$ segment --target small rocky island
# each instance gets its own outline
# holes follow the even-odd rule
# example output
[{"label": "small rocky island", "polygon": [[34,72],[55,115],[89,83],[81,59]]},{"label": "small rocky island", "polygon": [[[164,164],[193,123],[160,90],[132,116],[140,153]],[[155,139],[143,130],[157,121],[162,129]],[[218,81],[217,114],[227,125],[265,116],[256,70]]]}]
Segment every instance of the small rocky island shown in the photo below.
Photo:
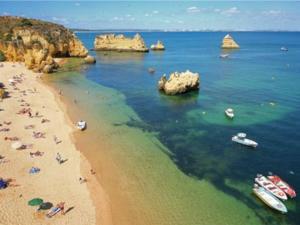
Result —
[{"label": "small rocky island", "polygon": [[165,50],[165,46],[163,44],[159,39],[156,44],[151,45],[151,50],[156,51],[161,51]]},{"label": "small rocky island", "polygon": [[58,66],[53,57],[86,57],[88,52],[79,39],[69,30],[61,25],[34,19],[29,19],[20,17],[2,16],[0,19],[0,53],[4,55],[6,61],[24,62],[27,68],[37,72],[49,73],[54,71]]},{"label": "small rocky island", "polygon": [[103,34],[105,35],[100,35],[95,38],[94,45],[94,49],[100,51],[105,51],[134,52],[148,52],[149,50],[145,44],[145,43],[142,37],[138,34],[136,34],[133,38],[127,37],[126,37],[122,34],[117,35],[113,34]]},{"label": "small rocky island", "polygon": [[241,47],[235,42],[235,41],[228,33],[223,39],[221,48],[226,49],[236,49]]},{"label": "small rocky island", "polygon": [[200,81],[199,74],[197,73],[193,73],[188,70],[185,72],[175,72],[170,75],[169,79],[166,78],[166,75],[163,75],[160,79],[158,83],[158,89],[165,92],[168,95],[173,95],[185,93],[194,90],[198,90]]}]

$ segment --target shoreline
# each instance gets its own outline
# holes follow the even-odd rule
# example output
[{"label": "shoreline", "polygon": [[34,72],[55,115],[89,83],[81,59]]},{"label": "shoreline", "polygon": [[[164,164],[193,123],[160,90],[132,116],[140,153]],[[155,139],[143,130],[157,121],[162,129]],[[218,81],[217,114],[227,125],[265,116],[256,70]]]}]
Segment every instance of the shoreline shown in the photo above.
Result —
[{"label": "shoreline", "polygon": [[[86,79],[80,67],[76,65],[76,60],[74,67],[67,65],[68,71],[63,70],[59,76],[49,76],[49,83],[57,90],[62,90],[68,113],[72,120],[76,121],[82,118],[88,122],[88,129],[82,133],[75,133],[77,143],[81,151],[89,161],[97,173],[97,178],[110,198],[112,218],[115,224],[130,225],[137,224],[159,224],[170,223],[178,225],[187,224],[198,224],[199,220],[203,224],[221,224],[225,217],[239,209],[240,214],[225,219],[227,224],[240,224],[236,221],[243,221],[249,224],[261,224],[253,211],[241,202],[217,189],[209,181],[193,179],[180,171],[166,153],[168,149],[156,138],[155,134],[149,133],[135,127],[127,126],[127,122],[131,119],[140,121],[139,117],[125,101],[125,97],[121,92]],[[223,203],[229,207],[222,208]]]},{"label": "shoreline", "polygon": [[[0,177],[6,178],[13,178],[12,186],[0,190],[0,198],[2,202],[0,217],[3,219],[0,224],[14,224],[18,223],[35,224],[45,223],[60,224],[112,224],[110,215],[108,198],[99,182],[91,172],[91,165],[85,156],[80,152],[75,143],[74,129],[66,111],[66,107],[53,88],[40,79],[41,74],[34,73],[26,69],[24,65],[19,63],[5,62],[1,69],[0,81],[4,84],[10,96],[0,102],[1,114],[0,124],[8,120],[12,124],[5,126],[10,130],[0,132],[0,155],[4,157],[3,163],[0,164],[1,172]],[[27,206],[27,202],[33,197],[39,197],[50,202],[55,206],[59,201],[64,201],[67,213],[63,216],[59,214],[49,220],[45,215],[49,210],[37,212],[34,207]],[[23,150],[11,150],[11,141],[4,141],[4,137],[17,136],[23,143],[30,144],[28,148]],[[19,115],[15,113],[20,109],[20,99],[31,108],[32,112],[38,112],[38,116]],[[16,83],[17,90],[8,84],[8,79],[23,73],[20,83]],[[67,161],[60,166],[55,160],[56,151],[60,153]],[[36,130],[43,133],[45,138],[35,139],[29,134]],[[29,174],[28,170],[32,166],[40,168],[40,172],[36,174]],[[43,155],[38,157],[29,155],[29,152],[41,151]],[[58,144],[53,143],[53,135],[57,136],[62,142]],[[31,131],[23,128],[29,123],[34,127]],[[88,182],[80,184],[79,177],[86,178]],[[46,123],[40,122],[41,118],[46,119]],[[19,216],[13,215],[18,211]]]},{"label": "shoreline", "polygon": [[[75,146],[76,150],[80,152],[81,163],[80,165],[82,174],[84,178],[89,177],[87,184],[86,182],[89,192],[89,193],[95,207],[96,213],[96,225],[113,225],[112,221],[110,209],[109,204],[109,198],[103,189],[102,185],[101,185],[96,176],[91,176],[90,170],[92,169],[91,164],[88,159],[81,150],[81,147],[75,139],[76,132],[75,127],[70,135],[72,142]],[[56,101],[63,113],[67,124],[71,127],[74,127],[74,123],[72,121],[71,117],[68,112],[67,108],[68,106],[64,99],[63,100],[63,95],[59,94],[57,89],[45,81],[40,79],[38,82],[45,86],[51,91],[54,96]],[[62,66],[69,60],[64,58],[58,62]],[[96,201],[100,199],[105,199],[105,205],[100,203],[102,201]],[[104,211],[106,213],[100,213]],[[104,214],[105,216],[101,215]]]}]

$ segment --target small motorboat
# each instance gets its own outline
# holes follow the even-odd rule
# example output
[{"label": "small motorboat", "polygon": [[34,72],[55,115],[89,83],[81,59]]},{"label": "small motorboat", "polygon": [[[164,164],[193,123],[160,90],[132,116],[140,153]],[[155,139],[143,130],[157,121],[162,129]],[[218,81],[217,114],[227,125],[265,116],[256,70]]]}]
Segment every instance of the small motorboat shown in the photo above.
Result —
[{"label": "small motorboat", "polygon": [[288,211],[286,207],[282,202],[267,191],[262,187],[259,187],[259,186],[255,184],[253,190],[253,191],[257,197],[261,199],[265,204],[274,209],[278,211],[283,213],[287,213],[287,211]]},{"label": "small motorboat", "polygon": [[229,58],[229,54],[220,54],[219,58],[224,59]]},{"label": "small motorboat", "polygon": [[234,117],[234,110],[230,108],[229,108],[225,110],[225,113],[228,118],[233,119]]},{"label": "small motorboat", "polygon": [[276,197],[283,200],[287,200],[287,197],[285,193],[277,186],[271,181],[264,176],[260,174],[259,173],[255,179],[255,182],[264,188]]},{"label": "small motorboat", "polygon": [[281,47],[280,50],[283,51],[288,51],[288,48],[285,47]]},{"label": "small motorboat", "polygon": [[81,120],[79,122],[78,120],[76,127],[78,128],[76,129],[82,130],[86,129],[86,122],[82,120]]},{"label": "small motorboat", "polygon": [[291,198],[297,197],[296,196],[296,191],[288,184],[279,177],[279,176],[271,174],[271,175],[268,176],[268,179],[276,185],[283,191]]},{"label": "small motorboat", "polygon": [[246,138],[246,134],[244,133],[238,133],[238,134],[232,137],[232,141],[237,143],[251,147],[255,147],[254,148],[258,146],[258,143],[252,140]]}]

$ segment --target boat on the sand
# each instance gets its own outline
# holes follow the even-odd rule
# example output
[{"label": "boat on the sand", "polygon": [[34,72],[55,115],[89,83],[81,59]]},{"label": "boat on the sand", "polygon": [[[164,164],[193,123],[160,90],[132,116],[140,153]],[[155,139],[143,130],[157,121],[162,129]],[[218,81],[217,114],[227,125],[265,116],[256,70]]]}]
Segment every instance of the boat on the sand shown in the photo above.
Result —
[{"label": "boat on the sand", "polygon": [[257,197],[261,199],[265,204],[274,209],[278,211],[283,213],[287,213],[287,211],[288,211],[286,207],[282,202],[267,191],[262,187],[260,187],[257,185],[255,185],[253,189],[253,191]]},{"label": "boat on the sand", "polygon": [[78,121],[76,125],[77,129],[82,130],[86,129],[86,122],[82,120]]},{"label": "boat on the sand", "polygon": [[264,176],[260,174],[259,173],[255,179],[255,182],[264,188],[276,197],[282,200],[287,200],[287,195],[277,186],[274,183]]},{"label": "boat on the sand", "polygon": [[246,134],[244,133],[238,133],[238,134],[232,137],[232,141],[246,146],[253,147],[254,147],[254,148],[258,146],[258,143],[252,140],[246,138]]},{"label": "boat on the sand", "polygon": [[268,176],[268,179],[281,189],[283,191],[291,198],[297,197],[296,196],[296,191],[288,184],[284,181],[278,176],[276,175],[272,175],[272,174]]}]

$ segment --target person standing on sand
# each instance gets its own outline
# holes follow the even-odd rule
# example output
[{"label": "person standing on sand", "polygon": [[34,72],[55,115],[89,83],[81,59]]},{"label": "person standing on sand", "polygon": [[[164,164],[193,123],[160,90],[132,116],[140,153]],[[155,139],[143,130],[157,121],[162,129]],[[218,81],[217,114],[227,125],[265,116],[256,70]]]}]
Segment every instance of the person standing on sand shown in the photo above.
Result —
[{"label": "person standing on sand", "polygon": [[58,153],[57,152],[56,159],[60,165],[62,163],[62,159],[60,154]]}]

